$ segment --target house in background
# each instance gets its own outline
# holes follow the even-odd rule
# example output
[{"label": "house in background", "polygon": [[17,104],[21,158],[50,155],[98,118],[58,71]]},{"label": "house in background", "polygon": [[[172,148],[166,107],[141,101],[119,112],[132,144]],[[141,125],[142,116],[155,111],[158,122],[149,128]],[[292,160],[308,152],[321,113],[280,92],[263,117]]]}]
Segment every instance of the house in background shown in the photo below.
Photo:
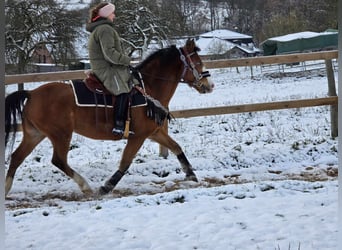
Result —
[{"label": "house in background", "polygon": [[54,61],[51,55],[49,50],[48,50],[46,45],[44,44],[38,44],[32,54],[31,58],[31,62],[34,63],[38,63],[53,64],[54,62]]},{"label": "house in background", "polygon": [[233,31],[225,29],[218,29],[216,30],[215,30],[205,33],[199,35],[199,38],[218,38],[225,41],[228,41],[235,44],[239,45],[243,45],[254,44],[252,36],[247,35],[243,34]]},{"label": "house in background", "polygon": [[[25,72],[28,73],[36,73],[45,72],[58,71],[63,70],[63,67],[59,65],[56,65],[50,52],[50,51],[45,44],[38,44],[34,50],[30,52],[30,60],[28,64],[26,65]],[[5,70],[6,74],[17,74],[18,72],[18,62],[14,63],[10,62],[6,62]],[[24,72],[19,72],[22,73]]]},{"label": "house in background", "polygon": [[39,44],[32,53],[31,58],[31,62],[29,66],[29,72],[38,72],[36,73],[43,72],[50,72],[63,70],[63,67],[55,63],[50,51],[46,45],[47,44]]},{"label": "house in background", "polygon": [[199,53],[203,58],[212,60],[219,59],[237,58],[246,57],[250,57],[258,55],[261,51],[255,47],[252,36],[247,35],[239,33],[234,31],[223,29],[219,29],[213,31],[201,34],[196,37],[196,44],[202,49]]}]

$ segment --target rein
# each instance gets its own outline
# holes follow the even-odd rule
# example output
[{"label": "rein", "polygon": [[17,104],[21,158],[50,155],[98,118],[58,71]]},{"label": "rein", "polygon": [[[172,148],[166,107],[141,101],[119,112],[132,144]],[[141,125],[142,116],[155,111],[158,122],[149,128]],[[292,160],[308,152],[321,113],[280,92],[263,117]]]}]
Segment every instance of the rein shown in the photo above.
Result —
[{"label": "rein", "polygon": [[[199,83],[201,79],[206,77],[210,77],[210,75],[209,71],[205,71],[201,73],[198,72],[191,58],[197,52],[193,52],[189,54],[187,53],[185,48],[184,47],[182,48],[178,48],[178,50],[180,54],[180,59],[182,62],[184,67],[180,78],[180,82],[187,83],[184,79],[186,73],[189,69],[191,71],[195,79],[193,82],[188,82],[190,86],[195,87],[193,86],[200,87],[201,87],[202,83]],[[170,79],[164,77],[154,76],[154,79],[156,79],[168,81]],[[142,73],[138,70],[140,79],[141,81],[142,79],[141,75],[149,76],[153,76],[152,74]]]}]

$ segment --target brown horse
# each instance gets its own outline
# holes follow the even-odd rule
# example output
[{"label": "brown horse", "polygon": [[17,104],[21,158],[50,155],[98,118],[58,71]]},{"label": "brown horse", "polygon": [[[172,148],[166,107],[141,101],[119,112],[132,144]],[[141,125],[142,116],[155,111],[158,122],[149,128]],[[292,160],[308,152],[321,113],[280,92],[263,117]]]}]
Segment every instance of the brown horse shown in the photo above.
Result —
[{"label": "brown horse", "polygon": [[[107,116],[104,112],[95,111],[96,107],[80,107],[76,105],[72,87],[68,84],[57,82],[51,82],[43,85],[31,91],[17,91],[7,96],[5,102],[5,143],[9,142],[9,132],[14,129],[12,137],[14,141],[17,125],[17,117],[21,118],[22,122],[23,138],[18,148],[13,152],[6,178],[5,192],[7,196],[11,188],[16,170],[24,160],[41,141],[46,137],[52,142],[53,148],[52,163],[77,183],[82,191],[87,194],[93,193],[90,187],[84,178],[67,164],[67,156],[73,132],[93,139],[106,140],[119,140],[123,138],[112,134],[113,121],[106,117],[112,117],[113,110],[109,108]],[[200,93],[208,93],[212,91],[213,87],[208,71],[206,71],[198,54],[199,49],[193,40],[188,40],[182,49],[174,46],[158,50],[135,67],[136,71],[140,73],[143,81],[146,93],[150,99],[161,105],[166,110],[179,82],[184,82],[195,89]],[[181,147],[167,133],[161,124],[157,124],[154,120],[149,118],[146,106],[132,107],[130,113],[131,120],[129,129],[135,132],[128,137],[118,170],[99,189],[98,194],[105,194],[111,191],[120,180],[128,169],[135,155],[147,138],[156,142],[167,148],[176,155],[188,180],[197,181],[196,176]]]}]

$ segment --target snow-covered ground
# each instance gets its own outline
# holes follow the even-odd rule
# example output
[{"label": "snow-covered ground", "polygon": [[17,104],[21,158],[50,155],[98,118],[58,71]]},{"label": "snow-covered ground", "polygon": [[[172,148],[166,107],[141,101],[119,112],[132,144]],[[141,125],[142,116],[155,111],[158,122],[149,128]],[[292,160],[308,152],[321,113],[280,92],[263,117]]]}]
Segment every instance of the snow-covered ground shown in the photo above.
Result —
[{"label": "snow-covered ground", "polygon": [[[159,157],[159,145],[147,140],[133,162],[132,166],[113,192],[101,198],[85,197],[74,182],[66,177],[50,163],[52,147],[48,140],[43,141],[18,169],[11,192],[5,202],[6,234],[6,249],[173,249],[325,249],[337,249],[337,195],[338,191],[337,172],[337,139],[330,138],[330,114],[328,106],[308,108],[178,119],[169,124],[169,133],[183,148],[199,179],[199,183],[186,182],[176,157],[172,155],[165,159]],[[202,96],[182,83],[178,88],[170,106],[171,110],[250,103],[322,97],[327,96],[327,80],[323,70],[278,78],[254,68],[252,80],[249,68],[240,68],[238,74],[235,69],[210,70],[216,87],[213,93]],[[93,189],[97,189],[116,169],[126,142],[96,141],[74,134],[69,157],[69,164],[87,179]],[[15,86],[10,86],[6,91],[11,92]],[[17,143],[21,140],[19,132]]]}]

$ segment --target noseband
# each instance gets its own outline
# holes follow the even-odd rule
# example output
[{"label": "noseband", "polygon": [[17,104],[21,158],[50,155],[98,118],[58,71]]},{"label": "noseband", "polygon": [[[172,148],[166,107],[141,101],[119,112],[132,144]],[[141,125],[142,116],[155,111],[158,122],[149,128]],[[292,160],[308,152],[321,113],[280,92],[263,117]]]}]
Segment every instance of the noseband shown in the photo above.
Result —
[{"label": "noseband", "polygon": [[201,79],[207,77],[211,76],[210,75],[209,71],[205,71],[201,73],[198,72],[191,58],[196,53],[195,51],[191,53],[187,53],[186,49],[183,47],[184,48],[179,48],[180,56],[180,58],[183,63],[184,67],[181,77],[181,81],[185,83],[184,78],[186,73],[189,69],[191,71],[195,79],[193,82],[188,82],[191,87],[201,87],[203,83],[200,82]]}]

